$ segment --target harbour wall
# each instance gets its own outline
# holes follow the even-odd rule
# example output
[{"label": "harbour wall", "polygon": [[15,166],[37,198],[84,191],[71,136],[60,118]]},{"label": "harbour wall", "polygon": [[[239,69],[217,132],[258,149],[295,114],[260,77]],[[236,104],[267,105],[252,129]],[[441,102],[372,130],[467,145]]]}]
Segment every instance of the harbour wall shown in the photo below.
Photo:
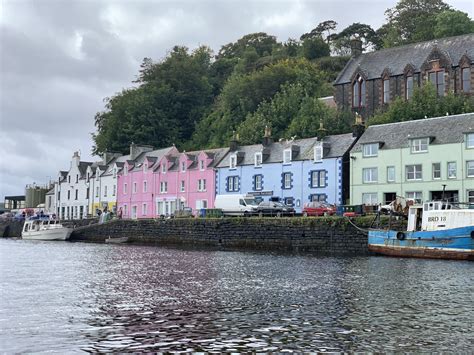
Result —
[{"label": "harbour wall", "polygon": [[[70,241],[103,242],[108,238],[120,238],[127,237],[130,243],[158,245],[168,245],[199,246],[237,249],[294,251],[301,252],[313,252],[325,255],[368,255],[367,233],[354,227],[344,218],[327,217],[323,218],[227,218],[205,219],[156,219],[134,220],[115,220],[103,224],[80,227],[73,231]],[[374,218],[358,218],[353,222],[360,227],[367,227]]]}]

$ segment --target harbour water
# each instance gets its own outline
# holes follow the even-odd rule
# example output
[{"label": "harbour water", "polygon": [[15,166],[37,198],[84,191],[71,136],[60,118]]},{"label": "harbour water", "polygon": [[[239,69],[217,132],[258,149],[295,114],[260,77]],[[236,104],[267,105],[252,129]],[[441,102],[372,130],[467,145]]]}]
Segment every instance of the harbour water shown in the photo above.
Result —
[{"label": "harbour water", "polygon": [[343,258],[209,250],[192,250],[139,246],[9,240],[0,240],[0,353],[56,351],[61,353],[123,351],[285,351],[438,351],[471,352],[474,341],[474,262],[367,257]]}]

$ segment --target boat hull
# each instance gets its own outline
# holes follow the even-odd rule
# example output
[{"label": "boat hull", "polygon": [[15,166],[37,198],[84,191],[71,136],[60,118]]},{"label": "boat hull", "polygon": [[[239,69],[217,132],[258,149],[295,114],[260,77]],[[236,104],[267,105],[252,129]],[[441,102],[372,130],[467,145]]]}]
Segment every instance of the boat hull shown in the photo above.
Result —
[{"label": "boat hull", "polygon": [[406,232],[379,230],[370,230],[368,244],[369,250],[375,253],[389,256],[406,257],[445,259],[468,260],[474,260],[474,226],[455,228],[447,230]]},{"label": "boat hull", "polygon": [[72,229],[63,227],[64,228],[58,228],[46,230],[34,231],[22,232],[22,239],[29,240],[45,240],[49,241],[54,240],[67,240],[72,232]]}]

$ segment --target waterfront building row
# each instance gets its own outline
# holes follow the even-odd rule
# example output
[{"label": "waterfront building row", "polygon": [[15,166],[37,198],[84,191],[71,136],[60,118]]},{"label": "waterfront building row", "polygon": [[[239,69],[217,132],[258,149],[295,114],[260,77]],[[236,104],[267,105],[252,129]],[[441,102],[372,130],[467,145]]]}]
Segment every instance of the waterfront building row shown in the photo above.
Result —
[{"label": "waterfront building row", "polygon": [[47,208],[64,219],[77,219],[96,214],[105,209],[121,214],[123,218],[151,218],[189,208],[196,214],[202,208],[213,208],[216,194],[250,194],[261,200],[279,200],[294,207],[300,213],[305,203],[312,201],[325,201],[332,204],[365,204],[374,206],[387,203],[399,196],[422,201],[444,197],[456,201],[474,202],[474,113],[390,124],[369,126],[365,131],[361,122],[354,124],[354,133],[326,136],[324,128],[320,128],[319,137],[273,141],[270,130],[266,130],[260,145],[240,145],[237,137],[233,137],[229,147],[180,153],[175,146],[155,150],[150,146],[140,146],[132,143],[128,155],[105,153],[100,162],[83,162],[75,152],[69,170],[60,172],[54,188],[48,194],[55,197]]}]

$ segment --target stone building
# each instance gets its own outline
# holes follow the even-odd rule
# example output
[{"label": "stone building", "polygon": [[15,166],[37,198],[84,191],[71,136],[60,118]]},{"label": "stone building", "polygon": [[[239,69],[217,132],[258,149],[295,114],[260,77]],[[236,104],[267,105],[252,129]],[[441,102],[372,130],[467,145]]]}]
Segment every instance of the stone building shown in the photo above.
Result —
[{"label": "stone building", "polygon": [[474,95],[474,33],[460,36],[446,38],[423,42],[366,53],[362,53],[362,44],[360,40],[356,39],[352,41],[352,56],[334,82],[335,92],[335,100],[339,109],[357,112],[365,118],[372,116],[377,110],[385,108],[393,100],[397,97],[402,97],[409,100],[413,94],[414,87],[419,87],[429,82],[434,84],[440,97],[450,92]]}]

